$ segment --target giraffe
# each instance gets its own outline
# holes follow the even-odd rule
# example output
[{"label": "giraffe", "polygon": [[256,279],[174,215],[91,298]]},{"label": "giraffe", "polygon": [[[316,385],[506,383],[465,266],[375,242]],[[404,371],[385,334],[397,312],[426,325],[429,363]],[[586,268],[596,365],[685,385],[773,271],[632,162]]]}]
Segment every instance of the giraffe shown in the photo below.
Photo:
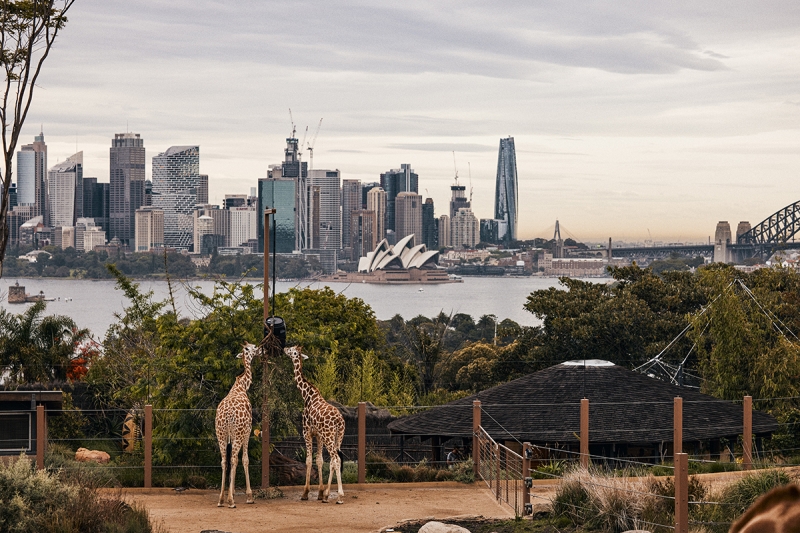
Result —
[{"label": "giraffe", "polygon": [[221,462],[222,466],[221,491],[217,507],[222,507],[224,503],[226,467],[227,462],[230,478],[230,487],[227,501],[229,508],[235,508],[234,491],[238,453],[241,447],[242,453],[242,464],[245,471],[247,503],[254,504],[249,478],[249,471],[248,442],[252,425],[252,416],[251,405],[247,394],[252,382],[251,365],[252,360],[258,351],[258,347],[249,343],[245,343],[242,352],[236,358],[242,357],[244,364],[244,372],[236,378],[235,382],[227,396],[221,401],[217,409],[215,423],[216,435],[222,458]]},{"label": "giraffe", "polygon": [[729,533],[796,533],[800,531],[800,488],[796,485],[790,484],[772,490],[759,498],[729,529]]},{"label": "giraffe", "polygon": [[[344,504],[341,477],[341,461],[339,453],[345,430],[344,419],[339,410],[327,402],[313,385],[306,381],[302,373],[302,359],[307,358],[302,352],[302,347],[297,346],[284,349],[285,354],[290,357],[293,363],[295,381],[304,401],[303,420],[303,434],[307,450],[306,459],[306,482],[301,500],[308,500],[312,462],[312,446],[313,438],[317,437],[317,461],[319,484],[318,500],[327,503],[334,471],[336,472],[338,491],[337,504]],[[330,467],[327,488],[323,490],[323,476],[322,472],[323,458],[323,445],[328,450],[330,457]]]}]

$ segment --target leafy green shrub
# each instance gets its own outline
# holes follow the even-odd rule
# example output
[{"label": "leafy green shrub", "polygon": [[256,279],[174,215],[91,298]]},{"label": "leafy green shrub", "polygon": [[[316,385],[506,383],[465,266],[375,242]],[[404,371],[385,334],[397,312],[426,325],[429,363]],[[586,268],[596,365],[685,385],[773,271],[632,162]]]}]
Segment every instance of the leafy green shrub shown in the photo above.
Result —
[{"label": "leafy green shrub", "polygon": [[531,475],[535,479],[554,479],[562,476],[567,465],[567,461],[551,460],[549,463],[541,465],[534,470]]},{"label": "leafy green shrub", "polygon": [[422,459],[417,465],[414,469],[414,480],[418,482],[436,481],[437,470],[429,465],[426,459]]},{"label": "leafy green shrub", "polygon": [[358,470],[356,462],[352,461],[347,461],[343,463],[342,470],[342,483],[350,484],[354,484],[358,482]]},{"label": "leafy green shrub", "polygon": [[471,458],[470,458],[465,461],[460,462],[455,465],[451,471],[453,480],[459,482],[468,484],[475,482],[474,468],[474,464]]},{"label": "leafy green shrub", "polygon": [[451,481],[453,478],[452,471],[448,469],[439,469],[436,473],[435,477],[435,481]]}]

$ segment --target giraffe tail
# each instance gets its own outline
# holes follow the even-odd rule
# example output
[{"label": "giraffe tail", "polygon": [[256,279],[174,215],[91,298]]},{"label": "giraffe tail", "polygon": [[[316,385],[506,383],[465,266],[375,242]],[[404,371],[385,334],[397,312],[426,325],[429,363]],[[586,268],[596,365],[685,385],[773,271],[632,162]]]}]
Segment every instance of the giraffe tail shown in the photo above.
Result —
[{"label": "giraffe tail", "polygon": [[[226,472],[230,475],[231,467],[232,447],[232,443],[229,439],[226,446],[226,454],[225,458],[226,468]],[[226,485],[225,484],[225,479],[222,479],[222,486]]]}]

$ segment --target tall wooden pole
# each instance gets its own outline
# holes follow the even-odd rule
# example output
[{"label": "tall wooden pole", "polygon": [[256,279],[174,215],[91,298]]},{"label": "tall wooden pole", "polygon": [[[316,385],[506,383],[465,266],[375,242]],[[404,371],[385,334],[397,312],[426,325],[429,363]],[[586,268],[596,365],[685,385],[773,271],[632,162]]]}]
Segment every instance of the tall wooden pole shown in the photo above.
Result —
[{"label": "tall wooden pole", "polygon": [[474,473],[477,480],[480,472],[480,454],[479,433],[481,429],[481,402],[478,400],[473,400],[473,440],[472,453],[473,455]]},{"label": "tall wooden pole", "polygon": [[[268,390],[266,381],[268,373],[268,355],[265,349],[262,353],[262,368],[263,391],[261,433],[262,460],[261,477],[261,487],[265,489],[269,487],[270,482],[269,477],[270,433],[270,416],[268,400]],[[268,325],[267,321],[270,313],[269,298],[270,294],[269,275],[269,266],[270,234],[269,215],[276,213],[274,209],[266,209],[264,213],[264,246],[263,267],[264,271],[263,286],[263,322],[265,331]]]},{"label": "tall wooden pole", "polygon": [[675,533],[688,533],[688,455],[685,453],[676,453],[674,457],[674,476],[675,498],[675,525],[674,529]]},{"label": "tall wooden pole", "polygon": [[589,464],[589,400],[585,398],[581,400],[580,409],[580,459],[581,467],[588,468]]},{"label": "tall wooden pole", "polygon": [[752,447],[752,396],[744,396],[743,415],[743,452],[742,465],[744,470],[751,470],[753,466]]},{"label": "tall wooden pole", "polygon": [[683,437],[683,429],[682,425],[683,419],[683,406],[682,397],[674,397],[674,426],[673,449],[673,456],[684,451],[682,449]]}]

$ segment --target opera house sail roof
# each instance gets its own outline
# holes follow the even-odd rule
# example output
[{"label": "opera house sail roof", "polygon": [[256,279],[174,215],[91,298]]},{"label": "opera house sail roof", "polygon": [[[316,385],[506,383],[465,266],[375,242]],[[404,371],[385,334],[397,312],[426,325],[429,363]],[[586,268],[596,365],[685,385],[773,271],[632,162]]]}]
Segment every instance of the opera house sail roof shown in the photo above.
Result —
[{"label": "opera house sail roof", "polygon": [[439,252],[435,250],[427,251],[425,244],[414,245],[414,233],[403,238],[393,246],[388,244],[387,240],[383,239],[372,252],[359,259],[358,272],[370,273],[380,270],[422,268],[435,268]]}]

